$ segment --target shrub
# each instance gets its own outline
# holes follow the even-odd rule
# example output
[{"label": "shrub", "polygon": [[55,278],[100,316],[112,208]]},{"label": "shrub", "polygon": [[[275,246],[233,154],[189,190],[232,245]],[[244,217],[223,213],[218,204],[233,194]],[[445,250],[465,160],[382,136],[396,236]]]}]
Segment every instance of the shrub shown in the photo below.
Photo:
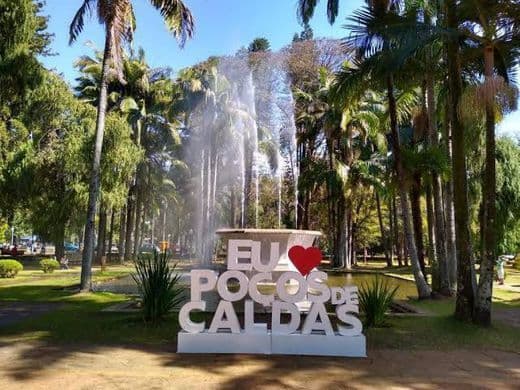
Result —
[{"label": "shrub", "polygon": [[386,281],[384,282],[377,274],[373,284],[363,284],[359,292],[359,302],[361,310],[365,313],[365,327],[380,327],[385,325],[386,314],[398,289],[398,286],[392,289],[388,285]]},{"label": "shrub", "polygon": [[515,257],[513,265],[513,269],[514,267],[515,269],[520,270],[520,253],[518,253]]},{"label": "shrub", "polygon": [[15,260],[11,259],[6,259],[8,260],[0,260],[0,278],[13,278],[16,276],[19,271],[23,270],[23,265],[19,262]]},{"label": "shrub", "polygon": [[132,275],[138,287],[142,302],[143,317],[145,321],[156,325],[169,311],[182,302],[184,298],[183,289],[179,285],[180,274],[175,273],[176,264],[170,267],[168,263],[168,258],[166,252],[160,253],[154,252],[153,256],[144,256],[138,257],[134,262],[136,273]]},{"label": "shrub", "polygon": [[44,273],[51,273],[55,270],[60,268],[60,265],[58,261],[54,259],[43,259],[39,262],[41,269],[42,269]]}]

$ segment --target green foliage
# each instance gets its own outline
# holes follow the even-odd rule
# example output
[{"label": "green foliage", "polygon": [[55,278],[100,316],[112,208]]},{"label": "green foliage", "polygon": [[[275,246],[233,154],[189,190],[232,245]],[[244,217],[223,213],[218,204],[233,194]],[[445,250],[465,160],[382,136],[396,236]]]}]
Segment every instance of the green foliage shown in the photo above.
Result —
[{"label": "green foliage", "polygon": [[24,98],[29,90],[36,87],[41,81],[42,68],[36,57],[39,54],[44,54],[49,41],[49,35],[42,32],[46,27],[46,19],[38,14],[42,3],[31,0],[0,0],[0,47],[0,105],[0,123],[4,114],[8,117],[16,116],[22,107]]},{"label": "green foliage", "polygon": [[58,261],[54,259],[50,258],[46,259],[42,259],[39,263],[39,264],[41,268],[44,273],[52,273],[54,270],[59,269],[60,265]]},{"label": "green foliage", "polygon": [[258,37],[260,38],[255,38],[250,44],[248,48],[249,53],[258,52],[266,52],[270,50],[270,44],[269,42],[266,38],[262,37]]},{"label": "green foliage", "polygon": [[520,146],[512,140],[508,138],[501,138],[497,140],[497,240],[499,252],[513,254],[520,252]]},{"label": "green foliage", "polygon": [[373,284],[363,284],[358,293],[360,309],[365,315],[365,327],[383,327],[386,323],[386,314],[398,289],[398,286],[392,289],[388,286],[388,282],[384,281],[381,277],[376,277]]},{"label": "green foliage", "polygon": [[182,287],[178,286],[180,278],[180,274],[175,273],[176,264],[170,267],[166,252],[160,253],[154,252],[154,256],[142,256],[135,260],[135,265],[136,273],[132,275],[138,287],[142,301],[142,312],[144,320],[154,325],[158,324],[168,312],[184,300]]},{"label": "green foliage", "polygon": [[0,260],[0,278],[13,278],[17,275],[19,271],[23,270],[23,265],[19,262],[13,259],[9,259],[5,260]]}]

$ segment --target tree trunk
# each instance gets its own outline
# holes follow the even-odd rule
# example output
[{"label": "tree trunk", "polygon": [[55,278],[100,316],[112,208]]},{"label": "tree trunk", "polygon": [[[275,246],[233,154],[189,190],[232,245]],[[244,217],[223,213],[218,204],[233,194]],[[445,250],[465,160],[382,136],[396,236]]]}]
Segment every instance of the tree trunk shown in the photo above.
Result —
[{"label": "tree trunk", "polygon": [[[494,271],[494,266],[496,259],[496,156],[494,95],[489,93],[485,102],[486,120],[486,144],[485,167],[483,187],[483,225],[481,229],[483,233],[482,248],[483,248],[480,269],[480,274],[475,305],[474,320],[477,324],[484,326],[491,326],[491,316],[492,294]],[[491,84],[493,81],[494,69],[494,47],[489,45],[484,48],[485,80],[485,84]],[[484,86],[489,89],[490,85]]]},{"label": "tree trunk", "polygon": [[[454,192],[454,201],[456,232],[456,242],[458,266],[456,307],[454,315],[458,320],[471,321],[474,307],[475,295],[475,275],[471,249],[471,245],[469,213],[467,194],[467,177],[464,127],[459,117],[458,110],[461,98],[462,88],[461,70],[458,38],[447,38],[446,45],[448,79],[451,107],[450,113],[452,128],[452,134],[453,156],[452,165]],[[448,28],[455,30],[459,27],[456,13],[457,7],[455,0],[446,0],[445,9]]]},{"label": "tree trunk", "polygon": [[140,246],[141,222],[142,214],[143,210],[143,206],[142,191],[140,183],[137,189],[137,194],[135,212],[134,233],[133,250],[132,252],[134,257],[138,257],[140,250]]},{"label": "tree trunk", "polygon": [[64,242],[65,236],[65,225],[64,223],[60,223],[59,230],[58,228],[55,244],[55,254],[59,262],[64,256],[65,254]]},{"label": "tree trunk", "polygon": [[125,245],[124,244],[125,236],[126,230],[125,232],[126,224],[126,206],[124,206],[120,211],[120,223],[118,245],[118,263],[122,263],[124,256]]},{"label": "tree trunk", "polygon": [[[388,236],[386,233],[384,226],[380,198],[377,190],[374,190],[376,202],[378,220],[380,231],[381,236],[381,240],[384,250],[385,259],[388,267],[392,267],[392,263],[391,252],[389,249],[389,243]],[[365,250],[366,253],[366,247]]]},{"label": "tree trunk", "polygon": [[135,219],[135,208],[136,188],[135,183],[130,187],[129,192],[127,206],[125,237],[124,262],[129,261],[133,258],[132,249],[133,248],[132,243],[133,232]]},{"label": "tree trunk", "polygon": [[348,261],[348,253],[349,255],[347,238],[348,230],[348,222],[346,206],[344,197],[340,197],[338,200],[337,207],[336,231],[336,235],[334,251],[333,255],[334,259],[335,267],[342,268],[347,267]]},{"label": "tree trunk", "polygon": [[[445,220],[447,239],[447,258],[449,279],[452,292],[453,294],[456,290],[457,280],[457,264],[456,239],[455,220],[453,200],[453,185],[452,174],[444,186],[444,198]],[[448,95],[447,97],[445,107],[444,140],[444,144],[445,152],[450,162],[452,161],[451,123],[450,114],[451,104]]]},{"label": "tree trunk", "polygon": [[444,295],[449,296],[451,295],[450,282],[449,277],[447,255],[447,249],[446,242],[447,240],[445,223],[444,208],[442,192],[442,187],[439,175],[435,173],[432,175],[433,185],[433,196],[436,225],[436,251],[438,255],[440,291],[439,292]]},{"label": "tree trunk", "polygon": [[96,263],[103,265],[104,257],[106,253],[105,249],[106,227],[107,217],[107,213],[105,207],[103,203],[101,203],[99,213],[98,230],[97,250],[96,255]]},{"label": "tree trunk", "polygon": [[390,263],[392,267],[393,265],[393,260],[395,252],[394,245],[394,239],[395,235],[394,234],[395,228],[393,218],[393,216],[392,199],[388,199],[388,213],[389,229],[388,238],[387,236],[388,241],[388,245],[390,256]]},{"label": "tree trunk", "polygon": [[94,154],[92,162],[91,174],[89,186],[89,196],[87,210],[87,216],[85,226],[85,233],[84,248],[82,256],[82,262],[80,288],[81,292],[86,292],[91,291],[91,282],[92,262],[94,247],[94,239],[96,208],[100,186],[100,166],[104,134],[106,110],[107,108],[107,97],[109,70],[110,70],[109,61],[112,48],[111,44],[112,40],[112,25],[106,25],[106,32],[105,43],[100,84],[99,101],[97,113],[95,142],[94,147]]},{"label": "tree trunk", "polygon": [[112,260],[112,254],[113,236],[114,230],[115,216],[115,212],[114,208],[112,208],[110,220],[110,228],[108,242],[108,248],[107,252],[108,252],[107,258],[109,262]]},{"label": "tree trunk", "polygon": [[[434,170],[431,174],[432,180],[432,190],[435,224],[435,242],[437,258],[439,282],[437,291],[444,295],[451,295],[450,284],[448,269],[447,247],[446,240],[445,213],[443,200],[441,179],[439,173]],[[436,108],[434,92],[434,83],[431,74],[428,74],[426,81],[426,89],[428,117],[428,143],[434,148],[439,147],[436,113]]]},{"label": "tree trunk", "polygon": [[426,281],[421,269],[417,252],[414,233],[411,222],[408,197],[406,188],[405,175],[402,160],[400,144],[400,138],[398,128],[396,102],[394,94],[393,78],[390,74],[387,78],[387,89],[391,129],[393,144],[394,159],[403,217],[403,225],[409,254],[411,261],[412,269],[418,292],[419,299],[429,298],[431,294],[431,290]]},{"label": "tree trunk", "polygon": [[396,197],[395,195],[392,196],[391,211],[392,209],[391,216],[393,223],[394,233],[393,237],[395,246],[395,251],[397,255],[398,264],[399,268],[403,266],[403,259],[401,247],[401,243],[399,229],[397,214],[397,210]]},{"label": "tree trunk", "polygon": [[307,189],[306,189],[304,197],[303,209],[302,212],[303,214],[302,219],[302,223],[300,227],[300,228],[305,230],[309,229],[309,215],[311,199],[311,192]]},{"label": "tree trunk", "polygon": [[422,219],[422,215],[420,201],[420,195],[421,179],[419,173],[415,173],[413,176],[413,182],[410,191],[410,201],[412,217],[412,221],[416,245],[417,253],[421,271],[426,279],[426,272],[424,254],[423,232]]},{"label": "tree trunk", "polygon": [[427,214],[428,236],[429,243],[428,248],[428,252],[429,262],[431,273],[431,285],[433,291],[438,291],[440,287],[439,275],[438,266],[438,257],[436,247],[436,223],[434,211],[433,197],[432,192],[431,186],[429,183],[426,187],[426,206]]}]

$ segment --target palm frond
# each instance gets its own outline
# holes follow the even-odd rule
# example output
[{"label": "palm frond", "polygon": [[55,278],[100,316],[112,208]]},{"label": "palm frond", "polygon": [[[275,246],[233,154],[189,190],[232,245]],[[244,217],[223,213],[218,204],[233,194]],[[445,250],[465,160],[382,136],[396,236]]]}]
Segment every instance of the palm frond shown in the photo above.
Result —
[{"label": "palm frond", "polygon": [[165,21],[167,27],[178,40],[181,46],[183,46],[188,38],[193,37],[194,27],[194,20],[190,11],[181,0],[150,0],[152,5],[158,10],[159,10]]},{"label": "palm frond", "polygon": [[84,20],[85,16],[91,16],[93,6],[96,0],[84,0],[83,4],[78,10],[75,15],[70,25],[69,30],[69,44],[72,44],[83,30],[84,26]]}]

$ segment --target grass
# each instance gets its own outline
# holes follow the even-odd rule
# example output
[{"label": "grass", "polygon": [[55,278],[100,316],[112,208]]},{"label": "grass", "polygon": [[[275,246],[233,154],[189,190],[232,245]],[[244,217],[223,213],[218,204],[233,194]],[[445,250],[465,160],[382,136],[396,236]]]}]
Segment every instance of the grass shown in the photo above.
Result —
[{"label": "grass", "polygon": [[127,298],[121,295],[104,293],[96,293],[94,294],[85,294],[81,297],[76,296],[71,303],[39,317],[6,327],[0,331],[0,341],[21,341],[36,340],[54,343],[77,343],[111,345],[147,344],[155,345],[174,340],[179,329],[176,318],[172,315],[157,327],[146,326],[139,314],[135,313],[126,314],[101,311],[109,305],[123,301]]},{"label": "grass", "polygon": [[[475,325],[458,321],[451,316],[452,306],[448,314],[420,317],[393,317],[389,322],[391,327],[383,328],[372,328],[367,331],[367,339],[369,346],[380,348],[403,349],[451,350],[456,349],[498,349],[508,351],[520,351],[520,339],[517,334],[520,329],[496,322],[491,328],[481,328]],[[434,311],[441,312],[447,311],[445,305],[441,305]]]},{"label": "grass", "polygon": [[[22,271],[20,271],[15,279],[4,278],[0,278],[0,288],[5,286],[25,284],[33,282],[37,282],[37,283],[49,281],[52,283],[62,280],[65,285],[70,284],[79,283],[81,268],[77,266],[76,267],[72,267],[67,270],[56,270],[51,274],[45,274],[40,268],[27,267]],[[112,265],[102,271],[99,266],[93,266],[93,281],[96,282],[118,278],[128,275],[134,271],[133,265]]]},{"label": "grass", "polygon": [[[79,343],[111,345],[140,344],[157,345],[166,342],[173,342],[179,329],[176,314],[168,315],[164,322],[155,327],[146,326],[139,313],[119,313],[102,311],[107,307],[130,300],[128,295],[102,292],[90,293],[77,293],[74,288],[79,282],[79,268],[68,270],[58,270],[51,274],[45,274],[40,270],[25,270],[14,280],[0,279],[0,301],[15,302],[50,302],[58,304],[56,310],[4,327],[0,327],[0,342],[8,342],[37,340],[52,343]],[[121,266],[117,265],[102,271],[96,266],[93,270],[93,283],[126,276],[135,270],[132,266]]]},{"label": "grass", "polygon": [[[71,287],[76,286],[79,281],[79,268],[65,271],[56,271],[52,274],[45,274],[41,271],[27,270],[14,280],[0,280],[0,301],[37,302],[53,302],[59,305],[51,312],[24,320],[9,326],[0,328],[0,343],[18,341],[37,340],[55,344],[65,343],[70,344],[80,343],[102,345],[143,345],[156,346],[165,345],[173,349],[176,341],[176,335],[179,329],[176,314],[171,314],[157,327],[146,326],[139,313],[118,313],[102,311],[108,306],[127,301],[132,298],[123,294],[101,293],[79,294]],[[483,329],[471,324],[462,323],[453,319],[454,298],[440,300],[408,301],[428,315],[424,316],[393,316],[388,319],[388,327],[366,329],[368,345],[373,348],[445,350],[463,348],[491,348],[512,351],[520,350],[519,329],[496,321],[491,328]],[[520,293],[495,288],[495,302],[494,307],[520,309]],[[98,281],[124,276],[133,271],[132,267],[116,266],[102,272],[99,268],[94,269],[93,280]],[[208,324],[211,317],[204,316]]]}]

